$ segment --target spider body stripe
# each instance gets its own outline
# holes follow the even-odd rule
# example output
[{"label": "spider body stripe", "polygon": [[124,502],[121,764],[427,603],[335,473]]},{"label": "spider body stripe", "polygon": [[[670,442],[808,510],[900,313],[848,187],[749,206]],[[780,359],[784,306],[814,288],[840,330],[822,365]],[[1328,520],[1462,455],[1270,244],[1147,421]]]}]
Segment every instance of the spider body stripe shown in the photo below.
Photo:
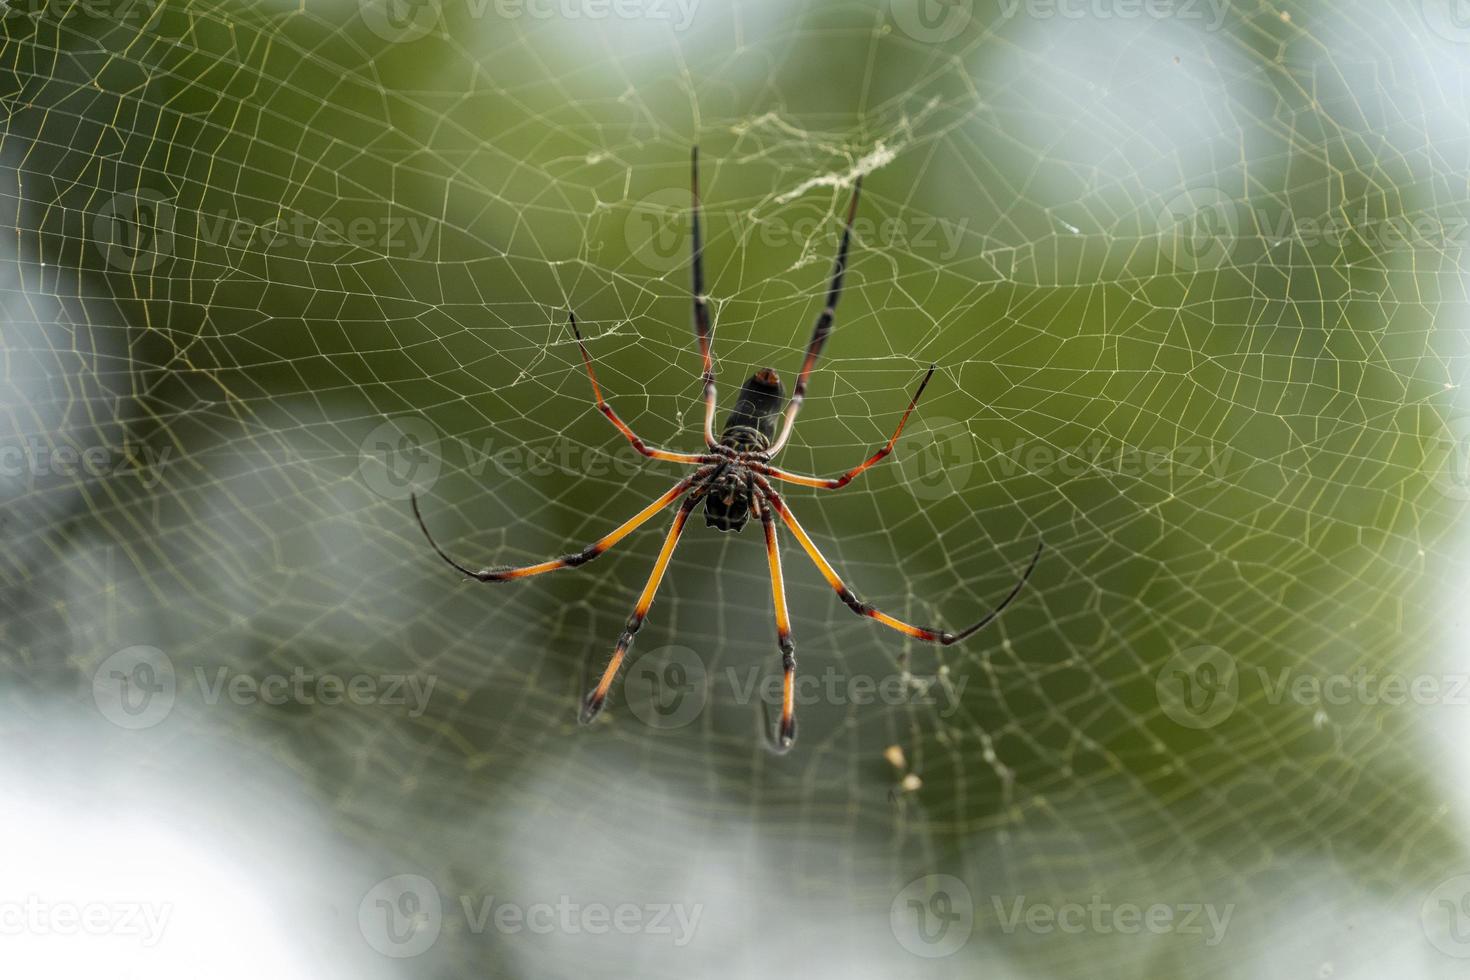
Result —
[{"label": "spider body stripe", "polygon": [[782,654],[782,710],[775,734],[776,751],[788,750],[795,737],[794,694],[796,663],[775,519],[778,515],[832,589],[853,612],[909,636],[946,645],[963,640],[994,620],[1021,591],[1037,564],[1043,547],[1040,541],[1029,563],[1006,597],[980,620],[957,632],[910,624],[891,616],[859,598],[842,580],[769,481],[778,480],[821,489],[839,489],[891,453],[936,367],[931,366],[917,388],[889,441],[862,463],[838,477],[829,479],[788,472],[770,464],[789,439],[810,378],[833,326],[844,278],[862,179],[856,180],[823,309],[814,327],[792,395],[786,400],[779,376],[770,367],[757,371],[744,383],[718,440],[714,434],[716,393],[709,305],[704,293],[703,248],[697,147],[691,153],[693,326],[702,361],[705,453],[679,453],[648,445],[617,414],[604,397],[574,315],[569,320],[600,411],[638,452],[647,457],[698,468],[623,524],[580,551],[527,566],[488,568],[476,572],[452,558],[432,539],[413,494],[410,499],[420,529],[438,556],[462,573],[480,581],[498,582],[530,577],[560,568],[581,566],[606,551],[680,497],[682,501],[649,576],[598,683],[585,696],[579,718],[587,723],[597,716],[647,615],[692,511],[703,502],[707,524],[723,531],[741,531],[753,510],[762,523],[770,571],[778,645]]}]

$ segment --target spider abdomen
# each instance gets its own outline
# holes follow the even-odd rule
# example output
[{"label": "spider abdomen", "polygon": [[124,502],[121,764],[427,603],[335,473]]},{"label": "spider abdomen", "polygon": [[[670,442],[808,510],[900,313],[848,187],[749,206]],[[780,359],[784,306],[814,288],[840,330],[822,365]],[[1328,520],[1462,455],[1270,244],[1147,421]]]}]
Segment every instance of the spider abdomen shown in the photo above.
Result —
[{"label": "spider abdomen", "polygon": [[769,448],[775,436],[777,421],[785,405],[784,389],[776,372],[769,368],[763,368],[751,376],[740,389],[734,410],[728,416],[720,440],[722,444],[738,451],[763,451]]}]

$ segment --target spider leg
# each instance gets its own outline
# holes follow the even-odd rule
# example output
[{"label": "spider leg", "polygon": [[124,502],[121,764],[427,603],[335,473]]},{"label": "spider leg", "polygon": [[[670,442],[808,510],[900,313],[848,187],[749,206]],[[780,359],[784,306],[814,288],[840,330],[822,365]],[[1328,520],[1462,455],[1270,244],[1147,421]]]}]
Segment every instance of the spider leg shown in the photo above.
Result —
[{"label": "spider leg", "polygon": [[467,576],[483,582],[501,582],[528,577],[563,568],[579,566],[602,554],[686,492],[690,487],[713,471],[715,467],[707,465],[680,482],[614,530],[578,552],[542,562],[524,566],[487,568],[477,572],[462,564],[444,551],[431,535],[421,514],[415,494],[411,494],[411,503],[414,514],[424,535],[439,556],[447,563]]},{"label": "spider leg", "polygon": [[790,749],[795,737],[794,698],[794,682],[796,662],[786,599],[776,526],[770,509],[762,506],[758,495],[753,498],[753,503],[762,522],[769,565],[778,643],[782,653],[783,672],[782,705],[779,727],[771,748],[781,754]]},{"label": "spider leg", "polygon": [[698,145],[691,148],[692,246],[692,283],[694,328],[702,359],[703,398],[705,403],[705,426],[704,435],[707,446],[713,450],[718,444],[714,429],[716,409],[716,388],[711,351],[712,331],[704,280],[703,261],[703,246],[701,226],[701,203],[699,190]]},{"label": "spider leg", "polygon": [[689,454],[670,451],[646,445],[617,414],[603,396],[600,386],[595,375],[593,364],[577,325],[574,313],[569,312],[569,320],[578,344],[595,395],[597,407],[629,441],[637,451],[646,457],[689,465],[700,465],[715,461],[716,457],[700,454]]},{"label": "spider leg", "polygon": [[659,554],[649,578],[617,643],[611,659],[596,686],[585,696],[578,720],[584,724],[591,722],[601,710],[612,683],[648,612],[675,548],[692,511],[702,497],[703,493],[696,493],[685,499],[677,513]]},{"label": "spider leg", "polygon": [[936,369],[936,365],[931,365],[911,399],[890,439],[868,459],[839,477],[829,479],[793,473],[762,463],[750,463],[751,469],[766,476],[800,485],[825,489],[839,489],[845,486],[861,473],[890,454],[902,432],[911,413]]},{"label": "spider leg", "polygon": [[836,306],[841,294],[845,272],[853,222],[858,204],[861,186],[861,175],[855,182],[844,229],[833,271],[825,306],[816,322],[800,373],[785,411],[783,426],[778,437],[768,452],[772,457],[782,449],[791,435],[797,414],[804,400],[808,379],[820,355],[833,324]]},{"label": "spider leg", "polygon": [[858,598],[845,584],[825,558],[782,499],[762,477],[756,477],[757,483],[766,498],[792,532],[824,578],[846,605],[859,615],[871,618],[892,629],[923,641],[949,645],[965,639],[993,621],[1019,593],[1037,564],[1043,547],[1040,541],[1027,567],[1007,596],[991,611],[975,623],[957,632],[909,624],[886,614]]}]

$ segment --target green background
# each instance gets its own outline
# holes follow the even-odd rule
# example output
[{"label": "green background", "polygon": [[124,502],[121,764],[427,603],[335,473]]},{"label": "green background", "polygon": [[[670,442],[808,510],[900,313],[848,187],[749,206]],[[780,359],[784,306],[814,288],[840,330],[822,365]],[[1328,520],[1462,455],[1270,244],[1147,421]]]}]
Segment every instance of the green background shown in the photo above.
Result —
[{"label": "green background", "polygon": [[[1033,4],[697,3],[685,27],[646,3],[637,17],[518,13],[504,5],[384,8],[307,2],[12,6],[0,23],[0,147],[6,207],[3,444],[96,448],[143,465],[68,477],[27,465],[3,491],[3,727],[52,747],[17,756],[101,809],[128,797],[223,830],[222,854],[269,854],[271,909],[314,976],[918,975],[1224,977],[1458,976],[1432,889],[1466,869],[1462,704],[1304,703],[1272,692],[1276,679],[1461,675],[1463,451],[1469,35],[1442,3],[1125,4]],[[1040,535],[1049,546],[1028,588],[998,623],[960,647],[925,648],[848,614],[789,540],[784,553],[801,671],[850,677],[940,676],[960,693],[935,704],[803,704],[796,749],[779,759],[762,747],[759,706],[724,681],[779,671],[759,529],[721,536],[694,519],[635,650],[655,688],[687,652],[711,678],[707,705],[678,729],[651,727],[619,693],[592,729],[575,725],[577,698],[613,644],[656,551],[662,518],[589,567],[506,586],[467,585],[428,551],[402,497],[410,469],[440,541],[470,563],[526,562],[580,548],[672,484],[677,467],[637,459],[596,411],[564,318],[575,307],[611,402],[649,442],[692,451],[700,442],[698,362],[689,328],[687,155],[702,152],[709,282],[723,395],[760,364],[793,376],[823,294],[852,177],[867,173],[847,292],[785,465],[835,475],[883,442],[928,363],[940,365],[900,452],[841,494],[789,491],[808,529],[866,599],[917,622],[968,623],[1006,591]],[[692,902],[705,910],[696,940],[465,929],[461,895],[521,902]],[[229,673],[433,678],[428,707],[210,703],[197,679]],[[1232,908],[1224,938],[1003,929],[1010,905],[1086,902]],[[162,650],[178,674],[177,704],[159,725],[127,732],[97,714],[92,676],[108,655],[139,643]],[[380,957],[356,922],[374,881],[420,874],[444,897],[443,931],[419,958]],[[974,904],[972,935],[951,957],[914,956],[890,915],[907,883],[933,873],[959,878]],[[1190,728],[1161,702],[1160,687],[1204,648],[1235,670],[1236,693],[1214,724]]]}]

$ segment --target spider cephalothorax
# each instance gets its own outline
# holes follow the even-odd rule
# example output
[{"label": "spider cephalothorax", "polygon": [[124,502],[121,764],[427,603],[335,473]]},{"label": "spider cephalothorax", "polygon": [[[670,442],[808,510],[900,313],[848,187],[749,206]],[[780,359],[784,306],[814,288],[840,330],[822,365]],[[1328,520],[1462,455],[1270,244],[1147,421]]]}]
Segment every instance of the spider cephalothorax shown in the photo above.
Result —
[{"label": "spider cephalothorax", "polygon": [[716,391],[711,346],[712,325],[704,292],[697,147],[691,156],[694,328],[702,359],[705,453],[679,453],[646,445],[605,401],[574,316],[568,316],[600,410],[645,457],[696,467],[692,473],[623,524],[579,552],[530,565],[473,570],[452,558],[432,539],[413,496],[412,507],[422,531],[440,557],[466,575],[485,582],[502,582],[583,564],[597,557],[673,502],[683,498],[646,585],[600,679],[582,702],[581,721],[590,722],[601,710],[616,674],[647,614],[673,552],[694,508],[704,501],[707,525],[723,531],[740,531],[752,513],[762,522],[770,572],[778,640],[783,666],[782,710],[774,744],[779,752],[788,749],[795,736],[794,699],[795,656],[787,610],[775,520],[782,520],[842,602],[857,613],[913,638],[946,645],[965,639],[989,623],[1013,600],[1034,570],[1042,548],[1040,543],[1023,573],[1005,598],[980,620],[957,632],[913,625],[888,615],[858,598],[836,573],[772,485],[771,479],[824,489],[839,489],[890,453],[936,368],[931,364],[888,442],[862,463],[838,477],[828,479],[787,472],[769,463],[787,443],[805,395],[807,383],[831,329],[842,285],[862,178],[856,180],[824,308],[817,320],[792,395],[787,401],[779,378],[771,368],[760,369],[745,382],[719,439],[715,438]]}]

